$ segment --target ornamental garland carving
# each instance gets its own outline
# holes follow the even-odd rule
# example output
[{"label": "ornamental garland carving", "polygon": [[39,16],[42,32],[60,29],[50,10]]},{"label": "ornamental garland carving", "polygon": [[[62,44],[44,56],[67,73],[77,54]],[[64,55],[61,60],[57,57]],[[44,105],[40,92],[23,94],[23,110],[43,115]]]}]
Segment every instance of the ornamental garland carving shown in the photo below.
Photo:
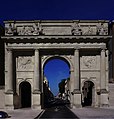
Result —
[{"label": "ornamental garland carving", "polygon": [[91,68],[93,68],[91,69],[96,68],[96,56],[84,56],[83,59],[83,63],[84,67],[89,69]]},{"label": "ornamental garland carving", "polygon": [[17,69],[20,70],[32,70],[34,66],[33,58],[29,56],[25,56],[21,57],[21,56],[17,58]]}]

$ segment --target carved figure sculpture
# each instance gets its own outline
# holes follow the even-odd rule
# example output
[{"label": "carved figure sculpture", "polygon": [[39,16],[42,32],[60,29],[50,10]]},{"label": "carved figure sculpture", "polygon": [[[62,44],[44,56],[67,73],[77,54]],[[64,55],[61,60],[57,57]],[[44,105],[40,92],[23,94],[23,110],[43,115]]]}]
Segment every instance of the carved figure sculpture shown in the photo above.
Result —
[{"label": "carved figure sculpture", "polygon": [[100,35],[108,35],[108,27],[104,26],[104,24],[102,23],[98,23],[97,28],[97,34]]},{"label": "carved figure sculpture", "polygon": [[92,26],[89,26],[87,32],[86,31],[85,35],[93,35],[93,31],[91,27]]},{"label": "carved figure sculpture", "polygon": [[11,24],[12,23],[9,23],[9,27],[6,28],[6,34],[9,35],[13,35],[13,28]]},{"label": "carved figure sculpture", "polygon": [[82,31],[78,23],[74,23],[72,27],[71,33],[73,34],[71,35],[82,35]]}]

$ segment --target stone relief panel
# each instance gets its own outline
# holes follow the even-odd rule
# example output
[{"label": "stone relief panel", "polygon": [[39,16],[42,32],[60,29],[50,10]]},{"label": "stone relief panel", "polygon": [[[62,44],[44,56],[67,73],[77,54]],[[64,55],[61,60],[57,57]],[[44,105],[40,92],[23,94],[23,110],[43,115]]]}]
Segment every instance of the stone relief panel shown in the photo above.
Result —
[{"label": "stone relief panel", "polygon": [[74,21],[70,20],[72,21],[66,21],[66,23],[63,19],[63,21],[59,21],[59,24],[58,21],[54,22],[52,21],[48,21],[48,20],[46,21],[25,21],[27,22],[23,21],[9,21],[11,22],[6,21],[5,24],[5,35],[108,35],[108,22],[106,21],[101,21],[97,20],[93,21],[93,20],[88,21],[88,20],[83,21],[83,20]]},{"label": "stone relief panel", "polygon": [[82,25],[84,26],[79,25],[81,26],[77,25],[73,26],[72,30],[71,31],[72,35],[108,35],[108,27],[106,27],[106,26],[102,24],[103,25],[97,24],[99,25]]},{"label": "stone relief panel", "polygon": [[83,30],[83,35],[96,35],[96,31],[95,26],[89,26],[85,27],[84,25],[82,32]]},{"label": "stone relief panel", "polygon": [[97,35],[108,35],[108,26],[107,25],[102,23],[98,23],[97,26]]},{"label": "stone relief panel", "polygon": [[43,34],[43,30],[41,24],[40,23],[26,24],[17,25],[14,23],[11,24],[10,22],[9,24],[5,26],[5,35],[42,35]]},{"label": "stone relief panel", "polygon": [[96,62],[97,64],[97,60],[96,56],[82,56],[80,60],[81,65],[81,69],[96,69],[97,67]]},{"label": "stone relief panel", "polygon": [[6,26],[8,27],[5,27],[5,34],[8,35],[13,35],[13,25],[11,23]]},{"label": "stone relief panel", "polygon": [[33,71],[34,69],[34,58],[30,56],[20,56],[16,59],[17,65],[17,71]]},{"label": "stone relief panel", "polygon": [[71,33],[70,28],[72,27],[66,26],[46,26],[48,27],[43,27],[44,30],[43,30],[46,36],[47,35],[71,35]]},{"label": "stone relief panel", "polygon": [[105,23],[100,23],[102,22],[98,23],[92,23],[94,24],[90,23],[84,23],[76,22],[75,24],[75,21],[72,25],[72,27],[71,31],[72,35],[108,35],[108,25]]}]

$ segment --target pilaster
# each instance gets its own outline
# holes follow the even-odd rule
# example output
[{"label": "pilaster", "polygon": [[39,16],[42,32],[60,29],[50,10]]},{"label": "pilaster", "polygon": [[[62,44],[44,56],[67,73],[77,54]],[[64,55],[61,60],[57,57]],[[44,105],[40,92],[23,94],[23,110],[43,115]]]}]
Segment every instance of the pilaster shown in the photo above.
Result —
[{"label": "pilaster", "polygon": [[80,72],[79,69],[80,71],[79,67],[80,63],[79,58],[79,49],[75,49],[74,54],[74,89],[72,95],[73,93],[73,108],[80,107],[81,107],[81,96],[80,87],[80,83],[79,72]]},{"label": "pilaster", "polygon": [[100,67],[101,73],[101,89],[105,89],[106,88],[105,84],[106,86],[105,82],[106,84],[106,60],[105,53],[105,49],[102,49],[101,52],[101,64],[100,62],[101,66],[101,69]]},{"label": "pilaster", "polygon": [[33,108],[37,109],[41,109],[41,106],[40,101],[41,103],[40,99],[40,95],[41,95],[39,86],[40,80],[39,72],[40,74],[39,69],[39,49],[35,49],[35,53],[33,54],[35,54],[34,59],[35,57],[34,62],[35,62],[34,65],[34,74],[33,87]]},{"label": "pilaster", "polygon": [[106,60],[105,53],[105,49],[102,49],[101,52],[101,63],[100,61],[101,66],[100,71],[101,69],[101,83],[100,81],[101,86],[100,95],[101,93],[100,100],[100,105],[101,107],[108,106],[109,106],[108,99],[108,91],[106,89]]},{"label": "pilaster", "polygon": [[7,85],[7,89],[5,93],[5,107],[8,109],[12,109],[10,110],[14,109],[13,100],[13,60],[12,49],[7,49],[8,55],[7,53],[8,57],[7,62],[8,66],[8,70],[7,68],[8,72],[7,70],[8,74],[6,84]]}]

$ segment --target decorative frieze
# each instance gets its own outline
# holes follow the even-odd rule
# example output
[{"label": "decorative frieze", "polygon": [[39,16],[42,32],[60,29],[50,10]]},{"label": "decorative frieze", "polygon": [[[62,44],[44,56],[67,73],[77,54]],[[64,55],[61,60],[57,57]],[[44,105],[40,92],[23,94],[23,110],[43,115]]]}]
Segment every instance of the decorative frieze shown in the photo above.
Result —
[{"label": "decorative frieze", "polygon": [[23,21],[8,21],[10,22],[6,21],[5,24],[5,35],[16,35],[14,36],[23,35],[21,36],[26,35],[74,35],[78,36],[82,35],[85,36],[85,35],[87,36],[94,35],[92,36],[97,35],[108,35],[108,22],[106,21],[85,21],[81,20],[83,21],[68,21],[66,22],[62,21],[58,23],[56,22],[51,22],[53,23],[46,21],[48,22],[42,21],[25,21],[27,22]]},{"label": "decorative frieze", "polygon": [[79,23],[75,22],[77,23],[73,23],[71,31],[72,35],[108,35],[108,25],[105,23],[90,24],[85,24],[87,23],[83,24]]},{"label": "decorative frieze", "polygon": [[8,24],[5,28],[5,35],[43,35],[43,31],[42,27],[40,23],[34,23],[30,25],[25,24],[21,25],[17,25],[17,27],[15,23],[13,23],[11,24],[10,22],[9,25]]}]

